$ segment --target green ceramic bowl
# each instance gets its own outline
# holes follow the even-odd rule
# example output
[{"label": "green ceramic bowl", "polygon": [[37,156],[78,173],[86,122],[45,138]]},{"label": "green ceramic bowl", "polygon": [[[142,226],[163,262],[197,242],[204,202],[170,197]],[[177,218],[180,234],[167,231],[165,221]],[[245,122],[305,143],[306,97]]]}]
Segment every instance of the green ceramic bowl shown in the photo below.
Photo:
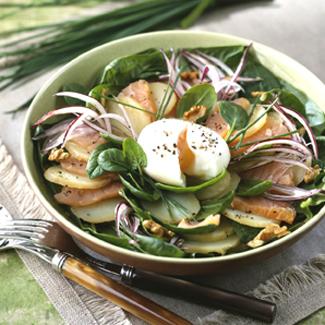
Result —
[{"label": "green ceramic bowl", "polygon": [[[228,35],[204,32],[178,31],[166,31],[138,35],[126,38],[100,46],[78,57],[62,68],[41,88],[31,106],[25,120],[22,137],[22,156],[25,173],[34,191],[42,203],[53,217],[57,220],[64,229],[83,244],[104,256],[121,263],[127,263],[148,270],[165,273],[183,275],[229,271],[235,271],[238,266],[250,262],[258,262],[287,248],[310,230],[319,222],[325,212],[325,207],[316,215],[299,229],[287,236],[259,248],[239,253],[224,256],[194,259],[171,258],[154,256],[130,251],[110,244],[100,240],[82,231],[66,218],[61,208],[55,202],[52,195],[34,161],[30,126],[42,115],[55,107],[55,100],[53,96],[65,84],[77,82],[90,87],[107,63],[118,57],[135,53],[151,48],[162,48],[205,47],[249,44],[249,40]],[[261,62],[278,76],[302,90],[321,107],[325,107],[325,86],[320,80],[303,66],[287,56],[262,44],[254,43],[254,47]]]}]

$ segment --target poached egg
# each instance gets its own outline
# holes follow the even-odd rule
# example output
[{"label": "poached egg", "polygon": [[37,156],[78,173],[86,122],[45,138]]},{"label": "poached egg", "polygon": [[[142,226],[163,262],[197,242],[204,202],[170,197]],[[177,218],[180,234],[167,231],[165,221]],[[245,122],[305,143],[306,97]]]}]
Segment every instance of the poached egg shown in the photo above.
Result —
[{"label": "poached egg", "polygon": [[227,168],[230,161],[230,152],[227,144],[221,136],[216,132],[204,126],[191,122],[178,119],[161,119],[146,126],[141,132],[138,138],[138,142],[141,146],[146,154],[147,158],[147,164],[145,171],[149,176],[155,180],[166,184],[178,186],[186,186],[186,175],[195,177],[203,181],[210,179],[218,175],[223,169]]}]

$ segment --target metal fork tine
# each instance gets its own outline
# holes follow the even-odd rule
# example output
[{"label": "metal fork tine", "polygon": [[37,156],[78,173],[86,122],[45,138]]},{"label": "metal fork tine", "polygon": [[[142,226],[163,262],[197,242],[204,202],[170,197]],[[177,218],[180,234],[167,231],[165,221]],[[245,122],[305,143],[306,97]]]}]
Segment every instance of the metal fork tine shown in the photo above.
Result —
[{"label": "metal fork tine", "polygon": [[41,227],[30,225],[2,225],[0,222],[0,231],[16,231],[14,230],[28,231],[40,233],[46,233],[49,231],[49,227]]},{"label": "metal fork tine", "polygon": [[53,224],[53,222],[45,220],[39,219],[18,219],[14,220],[8,220],[0,222],[0,226],[5,225],[29,225],[34,226],[51,227]]},{"label": "metal fork tine", "polygon": [[0,229],[0,238],[5,238],[18,237],[22,238],[31,239],[40,240],[45,238],[45,233],[41,233],[33,231],[19,230],[9,229],[11,230],[6,230]]}]

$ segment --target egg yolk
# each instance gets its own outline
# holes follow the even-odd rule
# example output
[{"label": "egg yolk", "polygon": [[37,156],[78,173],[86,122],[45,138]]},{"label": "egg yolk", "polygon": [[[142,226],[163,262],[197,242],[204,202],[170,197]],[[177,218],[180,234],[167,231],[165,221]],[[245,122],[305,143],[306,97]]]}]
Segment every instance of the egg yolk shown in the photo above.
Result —
[{"label": "egg yolk", "polygon": [[186,171],[191,165],[195,158],[195,156],[188,145],[187,140],[187,128],[185,128],[180,134],[178,138],[177,146],[179,154],[179,158],[180,168],[183,173],[186,173]]}]

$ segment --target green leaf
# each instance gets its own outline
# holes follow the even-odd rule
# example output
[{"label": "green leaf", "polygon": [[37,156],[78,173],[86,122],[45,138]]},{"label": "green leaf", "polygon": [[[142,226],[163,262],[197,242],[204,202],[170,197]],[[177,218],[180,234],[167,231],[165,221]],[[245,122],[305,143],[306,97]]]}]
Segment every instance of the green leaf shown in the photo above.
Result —
[{"label": "green leaf", "polygon": [[108,172],[112,172],[123,173],[128,171],[129,169],[128,163],[125,159],[122,151],[118,149],[114,148],[110,148],[105,150],[100,153],[97,160],[98,162],[99,167]]},{"label": "green leaf", "polygon": [[158,238],[135,234],[135,239],[140,247],[146,252],[153,255],[171,257],[184,257],[185,253],[179,248],[176,246],[166,242],[163,240]]},{"label": "green leaf", "polygon": [[272,181],[266,180],[242,180],[239,185],[236,192],[237,195],[246,197],[253,196],[257,196],[262,194],[266,191],[272,187]]},{"label": "green leaf", "polygon": [[142,169],[146,167],[147,165],[147,160],[146,155],[142,148],[134,139],[130,138],[126,138],[123,142],[122,146],[123,150],[123,154],[131,169],[135,170],[138,169]]},{"label": "green leaf", "polygon": [[151,193],[149,193],[143,190],[144,189],[139,189],[131,184],[131,183],[121,176],[120,175],[120,179],[125,188],[129,190],[135,197],[148,201],[156,201],[161,198],[159,192],[155,191],[154,191]]},{"label": "green leaf", "polygon": [[105,173],[105,170],[99,166],[98,161],[98,156],[99,156],[101,152],[112,147],[112,144],[108,143],[106,143],[98,146],[93,150],[88,160],[86,169],[89,177],[91,179],[97,178]]},{"label": "green leaf", "polygon": [[177,106],[176,110],[176,114],[178,118],[182,118],[185,112],[187,112],[191,107],[199,105],[205,106],[207,109],[207,116],[214,106],[217,100],[217,96],[215,90],[213,86],[208,84],[200,84],[194,86],[187,90],[185,94],[181,98]]},{"label": "green leaf", "polygon": [[198,234],[204,234],[212,232],[217,229],[218,226],[214,225],[215,224],[210,224],[202,226],[193,227],[189,228],[180,227],[173,225],[168,224],[164,224],[164,227],[172,231],[177,234],[185,235]]},{"label": "green leaf", "polygon": [[234,196],[234,191],[231,191],[224,196],[220,198],[202,201],[201,202],[201,210],[197,217],[195,217],[199,220],[209,215],[214,214],[220,213],[230,206]]},{"label": "green leaf", "polygon": [[160,183],[155,183],[155,186],[159,189],[165,190],[167,191],[179,193],[183,193],[196,192],[212,185],[220,181],[226,174],[226,169],[225,169],[221,172],[215,177],[211,179],[200,184],[186,187],[177,186]]},{"label": "green leaf", "polygon": [[222,101],[218,103],[220,108],[220,113],[222,117],[231,128],[233,130],[238,130],[242,129],[248,124],[249,118],[249,117],[246,111],[240,106],[232,102],[228,101]]},{"label": "green leaf", "polygon": [[233,221],[231,221],[234,231],[239,238],[242,243],[247,243],[251,240],[256,237],[256,235],[262,230],[259,228],[255,228],[243,225]]},{"label": "green leaf", "polygon": [[[62,92],[63,91],[75,92],[83,94],[87,94],[87,89],[82,85],[75,83],[71,83],[66,85],[65,84],[62,88]],[[69,105],[84,105],[84,102],[74,98],[64,96],[64,101]]]},{"label": "green leaf", "polygon": [[140,53],[119,58],[115,59],[111,63],[107,65],[100,82],[105,84],[112,89],[113,94],[117,94],[121,90],[132,82],[137,80],[142,79],[146,80],[151,78],[155,78],[162,74],[167,72],[165,63],[162,55],[159,50],[151,49]]},{"label": "green leaf", "polygon": [[279,97],[281,104],[286,107],[290,108],[296,111],[305,116],[306,115],[305,106],[297,96],[296,96],[292,93],[284,89],[283,88],[280,92]]}]

